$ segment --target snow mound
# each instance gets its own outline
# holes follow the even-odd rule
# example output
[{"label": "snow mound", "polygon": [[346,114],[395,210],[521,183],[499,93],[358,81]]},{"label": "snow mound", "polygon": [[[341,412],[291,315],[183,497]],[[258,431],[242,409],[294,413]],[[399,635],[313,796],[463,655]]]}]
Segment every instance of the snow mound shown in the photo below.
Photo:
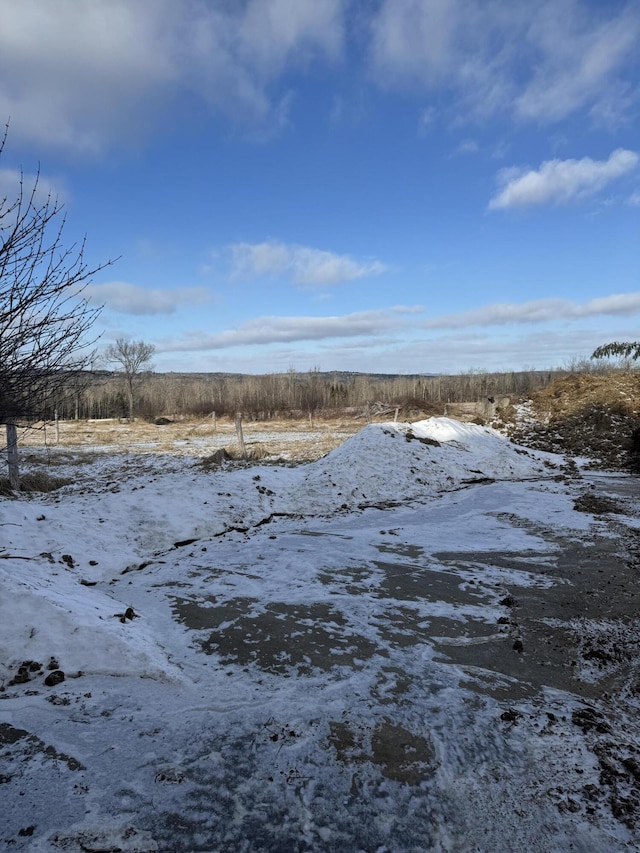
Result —
[{"label": "snow mound", "polygon": [[303,479],[288,495],[290,506],[302,514],[330,512],[334,508],[350,509],[374,505],[402,503],[426,498],[472,484],[494,480],[524,480],[549,476],[549,463],[543,456],[516,446],[495,430],[446,418],[432,418],[411,424],[384,423],[367,426],[326,457],[305,467]]}]

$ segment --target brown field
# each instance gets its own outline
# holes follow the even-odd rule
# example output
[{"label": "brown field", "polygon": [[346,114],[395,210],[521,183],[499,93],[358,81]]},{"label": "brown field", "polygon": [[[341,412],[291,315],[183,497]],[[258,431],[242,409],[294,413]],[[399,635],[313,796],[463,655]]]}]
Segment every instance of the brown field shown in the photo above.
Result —
[{"label": "brown field", "polygon": [[[222,448],[235,457],[239,455],[240,449],[234,420],[226,417],[218,418],[214,424],[213,419],[171,417],[168,424],[159,425],[140,419],[130,422],[125,419],[75,420],[60,421],[57,426],[52,422],[40,422],[20,431],[19,442],[21,447],[109,452],[162,453],[203,458]],[[289,419],[262,421],[243,420],[242,427],[248,457],[255,459],[277,459],[302,462],[318,459],[337,447],[364,427],[368,420],[362,415],[345,415],[331,418]],[[437,414],[446,414],[459,420],[468,421],[477,417],[478,407],[477,403],[459,403],[441,407]],[[382,415],[372,415],[371,422],[392,422],[395,416],[387,411]],[[425,412],[414,412],[411,421],[429,417]],[[405,420],[400,413],[399,420]]]},{"label": "brown field", "polygon": [[[19,440],[20,447],[76,450],[87,452],[113,453],[124,452],[145,454],[158,453],[205,458],[223,447],[234,457],[239,455],[240,448],[234,421],[226,419],[218,419],[214,427],[212,420],[180,419],[162,426],[140,420],[131,423],[114,419],[81,421],[60,421],[57,430],[54,423],[39,423],[21,432]],[[242,427],[246,449],[250,458],[279,459],[298,461],[309,461],[319,458],[334,449],[363,427],[364,420],[350,418],[321,421],[291,420],[263,422],[243,422]]]}]

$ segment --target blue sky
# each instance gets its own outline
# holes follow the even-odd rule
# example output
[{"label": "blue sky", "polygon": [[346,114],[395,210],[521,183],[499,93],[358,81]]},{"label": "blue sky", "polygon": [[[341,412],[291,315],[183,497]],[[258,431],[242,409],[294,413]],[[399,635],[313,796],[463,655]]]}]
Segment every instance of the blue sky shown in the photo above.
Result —
[{"label": "blue sky", "polygon": [[0,119],[10,121],[9,137],[0,166],[0,189],[11,192],[19,169],[32,176],[40,163],[42,189],[51,189],[66,205],[68,242],[87,236],[87,262],[120,259],[95,276],[88,294],[105,307],[98,321],[102,347],[121,335],[154,343],[156,370],[267,372],[316,368],[383,372],[448,372],[558,367],[613,339],[637,340],[640,314],[640,2],[611,0],[204,0],[0,0]]}]

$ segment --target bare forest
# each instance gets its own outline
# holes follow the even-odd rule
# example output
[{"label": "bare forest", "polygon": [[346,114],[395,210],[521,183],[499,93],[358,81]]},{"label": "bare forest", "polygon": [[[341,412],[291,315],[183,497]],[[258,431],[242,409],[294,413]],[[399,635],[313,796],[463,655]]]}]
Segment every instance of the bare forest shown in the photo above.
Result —
[{"label": "bare forest", "polygon": [[[456,375],[395,375],[291,370],[285,373],[258,375],[232,374],[189,374],[144,372],[136,376],[135,417],[151,420],[160,417],[187,417],[215,413],[219,416],[242,414],[246,419],[257,420],[335,415],[354,410],[378,413],[396,408],[410,412],[436,413],[433,408],[441,411],[447,403],[474,402],[489,397],[521,397],[547,385],[568,370],[533,371],[491,373],[480,371]],[[90,382],[70,383],[51,404],[48,419],[97,419],[129,416],[130,398],[124,377],[118,372],[99,371],[93,374]]]}]

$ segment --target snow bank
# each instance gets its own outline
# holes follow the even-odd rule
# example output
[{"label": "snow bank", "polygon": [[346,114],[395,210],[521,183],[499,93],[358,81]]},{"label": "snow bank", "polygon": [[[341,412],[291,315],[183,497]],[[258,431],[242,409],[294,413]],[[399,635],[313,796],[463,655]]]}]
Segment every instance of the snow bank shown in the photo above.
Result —
[{"label": "snow bank", "polygon": [[91,488],[84,482],[62,494],[26,501],[3,501],[0,505],[3,529],[10,552],[22,559],[33,559],[35,554],[52,554],[55,563],[65,554],[71,555],[84,580],[100,580],[120,574],[123,569],[167,551],[180,542],[219,535],[233,527],[247,530],[274,515],[325,516],[381,505],[388,506],[431,499],[439,494],[488,480],[522,480],[549,476],[549,455],[532,453],[516,446],[494,430],[445,418],[434,418],[412,424],[384,424],[367,426],[321,460],[296,468],[261,466],[210,473],[191,465],[178,472],[159,456],[156,469],[126,470],[126,475],[106,488],[98,468]]},{"label": "snow bank", "polygon": [[62,670],[68,678],[81,674],[100,675],[135,675],[163,680],[179,675],[155,641],[149,634],[143,617],[124,619],[125,608],[105,591],[81,585],[77,575],[61,566],[53,566],[46,560],[34,558],[14,566],[6,559],[0,567],[0,623],[3,627],[0,636],[0,679],[9,680],[17,674],[19,665],[25,661],[40,662],[44,671],[31,674],[35,687],[43,681],[49,661],[53,657],[58,665],[50,668]]},{"label": "snow bank", "polygon": [[536,455],[514,445],[493,429],[463,423],[447,418],[432,418],[411,424],[392,423],[369,425],[323,459],[306,466],[302,481],[291,490],[289,497],[291,507],[304,514],[329,514],[336,508],[347,510],[374,505],[402,503],[427,498],[471,484],[489,480],[521,480],[549,476],[549,463],[541,453]]},{"label": "snow bank", "polygon": [[162,649],[162,639],[151,636],[143,617],[123,622],[115,615],[126,611],[125,589],[111,583],[126,571],[164,562],[168,554],[192,540],[202,540],[235,529],[249,531],[274,516],[329,517],[374,506],[391,506],[420,501],[482,481],[528,479],[548,475],[548,468],[542,458],[517,447],[491,429],[440,418],[409,424],[369,425],[321,460],[298,468],[257,467],[212,473],[192,467],[163,473],[161,459],[155,472],[131,473],[107,492],[100,476],[89,490],[85,483],[61,495],[49,495],[37,500],[0,500],[0,520],[6,544],[0,566],[0,674],[11,679],[19,662],[31,659],[45,664],[65,651],[59,665],[68,672],[133,674],[157,678],[176,676]]}]

